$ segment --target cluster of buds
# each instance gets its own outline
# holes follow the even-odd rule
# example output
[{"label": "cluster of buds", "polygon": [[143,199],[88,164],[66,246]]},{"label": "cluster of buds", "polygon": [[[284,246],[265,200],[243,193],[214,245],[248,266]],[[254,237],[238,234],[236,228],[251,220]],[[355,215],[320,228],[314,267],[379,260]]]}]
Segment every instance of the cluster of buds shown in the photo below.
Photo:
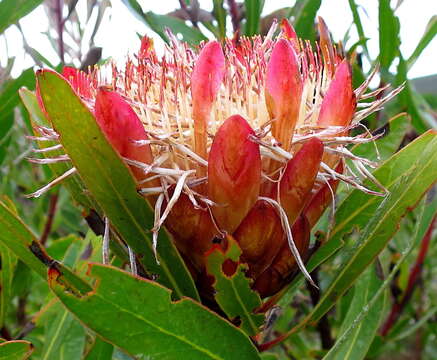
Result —
[{"label": "cluster of buds", "polygon": [[[375,195],[384,195],[385,189],[372,177],[367,168],[376,165],[349,152],[347,145],[376,140],[366,131],[352,138],[349,130],[360,125],[360,121],[393,97],[399,89],[372,102],[359,102],[377,96],[383,89],[366,93],[371,77],[354,91],[352,84],[351,66],[331,42],[325,24],[319,19],[320,42],[314,45],[298,39],[290,24],[284,20],[279,30],[275,23],[267,36],[203,43],[198,54],[169,32],[170,43],[161,59],[156,54],[150,39],[143,39],[140,52],[120,69],[114,64],[105,69],[96,69],[87,74],[71,68],[64,69],[64,76],[91,111],[107,139],[129,166],[138,184],[138,191],[155,208],[154,247],[158,246],[156,234],[163,225],[167,228],[198,283],[204,282],[206,257],[213,246],[226,246],[227,236],[233,236],[242,250],[241,261],[247,264],[247,276],[253,279],[252,286],[263,297],[273,295],[281,289],[299,268],[309,278],[304,265],[308,255],[310,231],[333,200],[340,180]],[[375,192],[359,184],[365,176],[381,187],[381,192]]]}]

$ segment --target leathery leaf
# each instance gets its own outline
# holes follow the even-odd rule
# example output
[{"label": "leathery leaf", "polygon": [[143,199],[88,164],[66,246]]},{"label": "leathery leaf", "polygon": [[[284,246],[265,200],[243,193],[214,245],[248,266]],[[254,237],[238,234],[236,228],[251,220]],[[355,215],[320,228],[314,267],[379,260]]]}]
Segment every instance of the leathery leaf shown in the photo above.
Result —
[{"label": "leathery leaf", "polygon": [[49,277],[49,286],[65,306],[88,327],[98,334],[102,339],[119,347],[134,356],[144,356],[155,359],[173,359],[182,357],[189,359],[239,359],[258,359],[258,353],[248,337],[243,332],[198,303],[189,298],[172,301],[170,291],[157,283],[134,276],[117,268],[99,264],[92,264],[89,271],[89,276],[96,279],[93,290],[78,296],[67,291],[63,285],[58,282],[56,271]]},{"label": "leathery leaf", "polygon": [[228,243],[226,251],[216,246],[208,255],[207,260],[207,270],[209,274],[213,276],[215,280],[213,284],[215,291],[215,299],[222,309],[231,320],[238,318],[241,322],[240,328],[251,336],[255,335],[259,332],[264,320],[264,315],[253,313],[261,304],[261,300],[258,294],[250,288],[250,280],[245,275],[248,266],[239,262],[241,251],[236,241],[231,236],[227,236]]}]

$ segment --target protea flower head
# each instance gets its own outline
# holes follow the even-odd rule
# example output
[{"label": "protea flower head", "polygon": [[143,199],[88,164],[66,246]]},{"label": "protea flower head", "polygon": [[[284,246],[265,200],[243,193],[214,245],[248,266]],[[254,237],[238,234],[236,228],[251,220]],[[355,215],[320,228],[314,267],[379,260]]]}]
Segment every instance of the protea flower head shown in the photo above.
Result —
[{"label": "protea flower head", "polygon": [[[253,287],[263,296],[272,295],[282,288],[299,267],[307,276],[304,263],[308,255],[310,232],[334,197],[339,180],[376,195],[384,195],[365,188],[356,174],[373,179],[366,167],[375,166],[372,162],[354,155],[347,149],[347,145],[375,140],[369,133],[351,137],[350,129],[360,126],[359,122],[395,95],[398,90],[373,102],[359,103],[378,94],[378,90],[365,94],[370,78],[354,91],[350,63],[331,43],[325,24],[319,21],[320,42],[315,45],[297,38],[289,22],[283,22],[279,36],[273,37],[277,29],[276,23],[266,37],[241,38],[238,42],[227,40],[222,43],[211,41],[201,45],[199,51],[193,51],[169,32],[171,43],[161,59],[156,55],[151,40],[144,37],[139,55],[128,61],[122,70],[113,65],[109,72],[96,69],[88,74],[69,68],[64,69],[64,76],[92,112],[106,137],[130,167],[138,183],[138,190],[155,209],[155,225],[152,231],[156,234],[162,226],[166,226],[193,273],[201,278],[205,272],[205,258],[214,243],[226,247],[226,235],[232,236],[242,249],[241,260],[249,265],[247,275],[253,279]],[[355,169],[346,165],[344,158],[349,158]]]}]

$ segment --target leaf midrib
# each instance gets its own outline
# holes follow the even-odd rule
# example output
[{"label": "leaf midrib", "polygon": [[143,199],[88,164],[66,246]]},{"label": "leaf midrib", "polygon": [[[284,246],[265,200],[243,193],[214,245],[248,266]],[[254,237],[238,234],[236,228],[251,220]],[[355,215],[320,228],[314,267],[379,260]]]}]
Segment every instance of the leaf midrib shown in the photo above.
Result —
[{"label": "leaf midrib", "polygon": [[255,334],[258,332],[258,328],[254,322],[251,316],[251,313],[249,312],[248,311],[244,305],[244,303],[239,293],[235,287],[234,285],[234,281],[230,281],[232,288],[239,303],[249,323],[252,330]]},{"label": "leaf midrib", "polygon": [[208,355],[211,359],[220,360],[225,360],[221,357],[217,356],[206,349],[199,347],[197,344],[193,343],[187,339],[176,334],[156,324],[145,318],[138,313],[133,312],[126,308],[124,308],[120,305],[111,301],[110,301],[103,297],[98,295],[96,293],[88,297],[89,301],[91,301],[92,297],[97,297],[103,302],[111,305],[121,312],[128,314],[142,321],[166,335],[173,337],[182,342],[190,346],[195,350],[201,353]]},{"label": "leaf midrib", "polygon": [[67,310],[64,310],[64,315],[63,313],[62,317],[58,323],[56,329],[54,336],[50,339],[53,341],[51,341],[43,358],[43,360],[46,360],[50,354],[52,350],[53,346],[56,341],[57,337],[58,337],[64,324],[68,314],[69,314]]}]

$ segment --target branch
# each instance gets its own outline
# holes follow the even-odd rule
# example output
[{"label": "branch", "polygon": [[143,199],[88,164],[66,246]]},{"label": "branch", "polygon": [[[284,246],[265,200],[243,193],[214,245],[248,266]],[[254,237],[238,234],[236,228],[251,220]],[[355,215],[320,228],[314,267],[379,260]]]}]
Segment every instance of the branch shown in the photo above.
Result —
[{"label": "branch", "polygon": [[56,20],[58,36],[58,50],[60,59],[62,64],[64,64],[64,49],[63,32],[64,28],[63,9],[63,0],[56,0],[55,2],[55,6],[54,10],[56,15]]},{"label": "branch", "polygon": [[233,25],[233,29],[234,33],[235,33],[239,32],[240,28],[240,21],[239,10],[235,0],[227,0],[230,12],[232,25]]},{"label": "branch", "polygon": [[9,331],[6,327],[7,326],[3,326],[0,330],[0,337],[6,340],[12,340],[12,339],[11,335]]},{"label": "branch", "polygon": [[192,9],[188,9],[187,5],[185,1],[186,0],[179,0],[180,5],[181,9],[183,9],[188,15],[193,26],[193,27],[198,28],[198,26],[197,19],[192,15],[194,15],[191,10]]},{"label": "branch", "polygon": [[27,299],[27,294],[24,295],[19,297],[18,299],[18,303],[16,315],[18,325],[23,326],[27,321],[26,311]]},{"label": "branch", "polygon": [[[323,349],[330,349],[334,345],[334,341],[332,337],[330,324],[326,313],[318,322],[316,327],[319,333],[319,334]],[[320,299],[320,290],[312,285],[307,281],[307,288],[310,294],[311,299],[313,306],[316,306]],[[311,273],[312,277],[317,286],[319,285],[318,276],[318,268]]]},{"label": "branch", "polygon": [[47,219],[43,232],[41,236],[40,241],[43,245],[46,242],[50,234],[56,210],[59,195],[57,191],[56,193],[52,194],[49,201],[49,206],[48,210]]}]

